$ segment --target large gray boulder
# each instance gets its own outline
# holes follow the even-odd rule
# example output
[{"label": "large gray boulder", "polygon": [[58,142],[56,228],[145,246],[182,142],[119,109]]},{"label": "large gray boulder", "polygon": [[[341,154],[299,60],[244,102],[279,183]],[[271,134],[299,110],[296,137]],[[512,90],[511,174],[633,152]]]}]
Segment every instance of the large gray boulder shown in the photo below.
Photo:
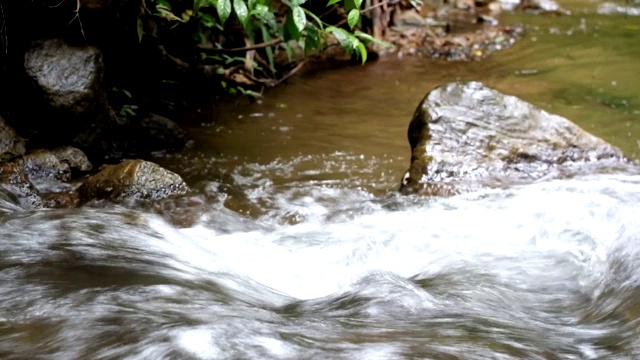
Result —
[{"label": "large gray boulder", "polygon": [[474,190],[484,187],[497,187],[580,173],[622,164],[627,161],[620,150],[583,130],[565,118],[548,113],[516,97],[502,94],[477,82],[451,83],[432,90],[419,105],[409,126],[408,137],[412,152],[411,166],[402,182],[401,191],[405,193],[417,192],[429,195],[447,195]]},{"label": "large gray boulder", "polygon": [[54,109],[64,111],[76,116],[81,116],[93,113],[106,111],[106,94],[102,88],[102,81],[104,69],[101,52],[95,47],[88,46],[82,47],[69,46],[59,39],[50,39],[35,43],[25,56],[24,64],[26,72],[46,98],[50,106]]},{"label": "large gray boulder", "polygon": [[102,199],[114,202],[123,202],[145,200],[159,200],[173,196],[186,194],[190,189],[179,175],[165,169],[154,163],[142,160],[128,160],[116,165],[105,165],[99,172],[88,179],[78,190],[82,202],[98,199]]},{"label": "large gray boulder", "polygon": [[4,120],[0,115],[0,162],[5,161],[24,154],[25,152],[25,144],[23,139],[18,136],[15,132]]}]

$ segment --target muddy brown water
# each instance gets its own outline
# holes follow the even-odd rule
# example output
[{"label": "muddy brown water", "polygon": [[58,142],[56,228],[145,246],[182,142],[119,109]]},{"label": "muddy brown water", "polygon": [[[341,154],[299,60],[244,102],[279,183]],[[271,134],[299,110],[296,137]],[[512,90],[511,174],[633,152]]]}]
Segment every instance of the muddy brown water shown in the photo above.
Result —
[{"label": "muddy brown water", "polygon": [[502,21],[527,23],[527,35],[519,44],[478,63],[442,63],[420,58],[384,58],[373,64],[308,74],[268,93],[260,103],[225,104],[214,116],[203,107],[189,133],[197,142],[187,151],[154,159],[181,173],[200,194],[195,201],[178,202],[164,209],[174,215],[187,214],[197,217],[187,226],[178,227],[148,210],[108,206],[22,212],[0,203],[0,358],[11,359],[640,359],[640,275],[640,172],[634,171],[557,180],[500,190],[489,190],[446,199],[429,199],[398,196],[395,191],[409,161],[406,127],[417,104],[431,87],[451,81],[477,80],[566,117],[623,149],[632,158],[640,159],[640,17],[598,13],[601,2],[563,3],[574,12],[571,17],[508,15]]}]

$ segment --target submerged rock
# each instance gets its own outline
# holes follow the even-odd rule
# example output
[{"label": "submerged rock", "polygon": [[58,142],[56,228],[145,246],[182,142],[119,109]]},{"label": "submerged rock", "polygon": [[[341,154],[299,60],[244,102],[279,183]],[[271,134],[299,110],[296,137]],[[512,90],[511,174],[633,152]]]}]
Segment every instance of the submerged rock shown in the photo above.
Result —
[{"label": "submerged rock", "polygon": [[190,189],[179,175],[165,169],[154,163],[142,160],[128,160],[116,165],[105,165],[101,171],[89,178],[78,190],[82,203],[95,199],[102,199],[114,202],[121,202],[143,200],[158,200],[177,195],[186,194]]},{"label": "submerged rock", "polygon": [[24,209],[35,209],[43,207],[43,200],[39,192],[36,188],[30,181],[27,175],[18,162],[8,162],[6,163],[0,163],[0,188],[2,188],[6,198],[14,199],[13,204],[14,203]]},{"label": "submerged rock", "polygon": [[417,192],[430,195],[449,195],[485,187],[493,187],[534,181],[538,179],[574,174],[625,162],[626,158],[620,150],[583,130],[565,118],[548,113],[516,97],[502,94],[477,82],[451,83],[432,90],[419,105],[409,126],[408,137],[412,152],[411,166],[402,182],[401,191],[405,193]]},{"label": "submerged rock", "polygon": [[25,147],[24,140],[18,136],[15,132],[4,120],[0,115],[0,161],[5,161],[24,154],[25,152]]},{"label": "submerged rock", "polygon": [[79,204],[79,200],[77,192],[60,192],[56,193],[51,193],[42,195],[44,203],[47,208],[71,208],[75,207]]}]

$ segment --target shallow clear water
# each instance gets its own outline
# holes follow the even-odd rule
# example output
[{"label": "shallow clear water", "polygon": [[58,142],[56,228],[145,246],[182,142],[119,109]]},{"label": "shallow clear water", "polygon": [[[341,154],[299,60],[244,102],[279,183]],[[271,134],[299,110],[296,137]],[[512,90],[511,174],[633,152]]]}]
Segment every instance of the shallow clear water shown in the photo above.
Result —
[{"label": "shallow clear water", "polygon": [[433,86],[455,80],[477,80],[565,116],[638,158],[640,69],[637,24],[640,18],[597,14],[599,3],[566,3],[575,10],[573,17],[510,16],[508,20],[528,22],[528,35],[518,46],[476,63],[439,63],[417,58],[386,58],[367,66],[308,74],[268,94],[261,104],[228,104],[214,116],[204,107],[191,133],[196,145],[184,153],[155,158],[158,162],[181,173],[198,192],[191,198],[142,209],[127,209],[116,206],[22,212],[0,203],[0,358],[13,359],[526,359],[640,359],[640,276],[636,270],[640,265],[640,170],[633,167],[615,174],[586,176],[437,199],[398,196],[396,189],[409,161],[406,127],[418,102]]}]

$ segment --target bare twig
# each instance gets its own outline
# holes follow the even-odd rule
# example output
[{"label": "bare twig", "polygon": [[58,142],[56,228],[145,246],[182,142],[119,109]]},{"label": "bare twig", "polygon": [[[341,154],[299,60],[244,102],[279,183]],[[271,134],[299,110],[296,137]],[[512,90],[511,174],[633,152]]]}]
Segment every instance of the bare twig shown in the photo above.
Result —
[{"label": "bare twig", "polygon": [[65,0],[61,0],[60,2],[55,5],[51,6],[44,3],[44,1],[42,2],[46,7],[53,8],[59,7],[61,5],[67,1]]},{"label": "bare twig", "polygon": [[[374,10],[373,20],[374,24],[374,38],[378,39],[382,39],[382,34],[380,29],[382,24],[376,25],[381,22],[379,18],[381,17],[383,12],[378,8],[385,6],[389,3],[389,0],[385,0],[370,6],[364,9],[360,10],[360,13],[363,14],[369,11]],[[346,23],[348,19],[344,18],[333,26],[338,27]],[[380,34],[376,35],[377,30]]]},{"label": "bare twig", "polygon": [[335,5],[333,6],[328,10],[324,13],[321,15],[317,17],[322,18],[329,14],[337,9],[337,8]]},{"label": "bare twig", "polygon": [[274,87],[280,84],[288,79],[295,74],[300,70],[301,70],[308,60],[306,59],[302,61],[294,68],[281,78],[276,80],[277,79],[266,79],[258,78],[250,74],[243,74],[246,78],[256,83],[262,84],[268,87]]},{"label": "bare twig", "polygon": [[184,71],[190,70],[192,66],[188,63],[168,53],[164,45],[158,45],[158,48],[163,56],[175,64],[181,69]]},{"label": "bare twig", "polygon": [[266,42],[254,45],[238,48],[225,49],[223,48],[215,48],[205,45],[197,45],[198,49],[204,52],[211,53],[224,53],[243,52],[260,49],[280,44],[285,41],[281,38],[277,38]]},{"label": "bare twig", "polygon": [[[80,0],[76,0],[76,9],[74,10],[75,14],[73,18],[70,20],[68,24],[70,24],[76,19],[78,19],[78,22],[80,27],[80,31],[84,39],[86,40],[86,35],[85,35],[81,19],[80,18],[79,9],[80,11],[81,5]],[[59,6],[60,4],[56,5]]]},{"label": "bare twig", "polygon": [[145,11],[150,14],[151,14],[151,12],[148,8],[146,4],[145,0],[141,0],[141,6],[143,10],[143,14],[144,12]]},{"label": "bare twig", "polygon": [[[246,52],[245,57],[245,65],[244,63],[245,68],[249,73],[253,75],[254,71],[254,64],[255,50],[250,50]],[[245,38],[245,43],[246,47],[250,47],[254,45],[252,40],[246,37]]]},{"label": "bare twig", "polygon": [[4,49],[5,55],[9,54],[8,53],[8,38],[7,34],[6,21],[3,7],[1,1],[0,3],[0,11],[2,18],[2,25],[0,28],[0,34],[2,41]]},{"label": "bare twig", "polygon": [[288,73],[278,80],[276,82],[273,86],[279,85],[280,84],[285,81],[296,73],[303,68],[303,67],[308,61],[308,59],[304,59],[306,60],[301,61],[297,66]]},{"label": "bare twig", "polygon": [[364,13],[371,10],[387,4],[390,2],[387,0],[380,2],[374,5],[372,5],[368,7],[361,10],[360,9],[360,13]]},{"label": "bare twig", "polygon": [[[271,72],[271,75],[275,75],[274,71],[275,70],[271,69],[270,64],[261,57],[259,53],[256,52],[255,55],[255,59],[259,64],[263,66]],[[265,74],[266,76],[266,73]]]}]

